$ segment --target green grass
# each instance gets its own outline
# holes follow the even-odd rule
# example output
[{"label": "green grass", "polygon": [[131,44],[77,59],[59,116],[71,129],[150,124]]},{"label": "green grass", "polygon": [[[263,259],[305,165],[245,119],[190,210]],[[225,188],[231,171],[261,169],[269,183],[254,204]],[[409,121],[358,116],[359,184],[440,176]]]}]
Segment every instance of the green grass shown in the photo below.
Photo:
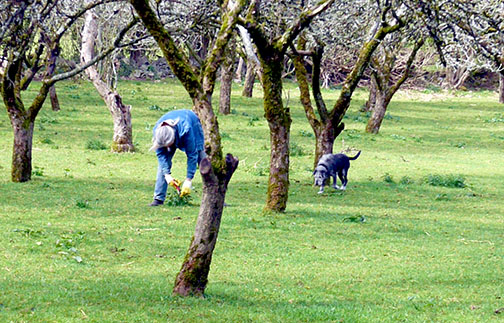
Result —
[{"label": "green grass", "polygon": [[[296,84],[287,84],[293,121],[291,136],[296,152],[291,158],[290,195],[286,214],[263,214],[269,162],[269,131],[263,116],[260,88],[251,99],[241,98],[241,86],[233,85],[232,115],[218,117],[225,151],[240,157],[240,165],[229,186],[218,242],[215,250],[205,299],[172,297],[171,291],[192,236],[201,198],[201,178],[195,177],[193,198],[185,204],[150,208],[157,164],[155,155],[149,151],[152,127],[163,112],[176,108],[190,108],[190,100],[179,84],[173,82],[121,82],[119,88],[125,103],[132,105],[135,153],[115,154],[106,150],[86,148],[89,142],[110,145],[113,125],[108,111],[90,84],[68,82],[57,85],[62,110],[56,114],[46,104],[35,125],[33,152],[34,175],[29,183],[10,183],[12,131],[5,109],[0,119],[0,322],[33,322],[191,322],[481,322],[502,321],[503,315],[494,312],[504,306],[504,254],[501,244],[504,237],[504,169],[502,165],[504,140],[503,107],[492,92],[400,92],[392,103],[379,135],[364,133],[366,115],[359,113],[367,92],[357,91],[345,121],[346,129],[335,142],[335,151],[351,146],[363,152],[350,168],[347,192],[328,189],[320,196],[312,185],[314,138],[297,98]],[[185,177],[185,156],[178,152],[174,162],[175,178]],[[336,101],[338,90],[324,92],[329,107]],[[28,98],[35,96],[34,88],[24,95]]]}]

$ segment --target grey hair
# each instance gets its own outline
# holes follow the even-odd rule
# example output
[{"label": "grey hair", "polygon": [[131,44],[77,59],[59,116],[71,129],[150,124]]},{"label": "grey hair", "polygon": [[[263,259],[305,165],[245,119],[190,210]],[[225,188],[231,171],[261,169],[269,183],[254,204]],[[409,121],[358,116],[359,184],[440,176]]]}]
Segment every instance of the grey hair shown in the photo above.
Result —
[{"label": "grey hair", "polygon": [[156,130],[155,132],[152,140],[153,144],[151,148],[149,149],[152,151],[162,147],[167,147],[172,145],[175,139],[175,130],[170,126],[166,124],[161,124]]}]

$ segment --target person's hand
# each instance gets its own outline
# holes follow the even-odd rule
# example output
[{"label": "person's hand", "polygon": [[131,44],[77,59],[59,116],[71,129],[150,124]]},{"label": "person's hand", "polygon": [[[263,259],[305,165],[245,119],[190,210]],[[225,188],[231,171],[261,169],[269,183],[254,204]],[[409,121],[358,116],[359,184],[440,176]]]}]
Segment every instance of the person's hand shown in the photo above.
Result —
[{"label": "person's hand", "polygon": [[192,184],[191,180],[187,179],[183,183],[180,195],[180,197],[182,197],[190,194],[192,189]]},{"label": "person's hand", "polygon": [[173,178],[170,174],[166,174],[165,177],[165,179],[169,186],[173,187],[175,189],[179,192],[180,192],[180,188],[181,182],[178,180]]}]

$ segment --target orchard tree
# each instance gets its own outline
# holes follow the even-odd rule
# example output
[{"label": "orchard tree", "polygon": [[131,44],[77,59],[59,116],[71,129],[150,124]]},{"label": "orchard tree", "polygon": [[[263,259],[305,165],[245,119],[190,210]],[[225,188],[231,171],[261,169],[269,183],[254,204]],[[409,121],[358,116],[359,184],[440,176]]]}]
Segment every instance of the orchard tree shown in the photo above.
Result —
[{"label": "orchard tree", "polygon": [[[113,135],[111,147],[111,151],[120,153],[122,152],[134,152],[132,125],[131,120],[131,106],[124,104],[122,98],[115,88],[117,82],[113,82],[117,77],[117,73],[115,69],[107,67],[116,63],[114,60],[105,60],[103,61],[107,66],[101,69],[101,74],[97,65],[93,65],[86,69],[85,73],[92,83],[110,111],[113,121]],[[105,8],[95,8],[86,12],[84,25],[82,29],[82,42],[80,58],[82,64],[92,61],[96,54],[96,48],[101,44],[106,43],[106,39],[116,30],[116,25],[121,19],[117,17],[127,16],[128,6],[122,6],[116,5]],[[86,3],[90,3],[92,0],[87,0]]]},{"label": "orchard tree", "polygon": [[[112,52],[115,48],[123,46],[120,42],[126,33],[137,21],[134,20],[121,30],[116,31],[117,36],[111,46],[85,64],[76,67],[70,71],[63,73],[55,73],[56,61],[60,53],[60,43],[62,38],[78,20],[88,11],[100,5],[112,2],[104,0],[84,4],[68,0],[47,0],[45,1],[5,1],[0,4],[0,54],[4,68],[0,83],[0,91],[13,128],[14,138],[11,176],[12,182],[25,182],[31,180],[32,164],[32,143],[35,120],[52,87],[57,82],[76,75],[105,57]],[[36,97],[28,104],[22,96],[22,91],[28,87],[37,75],[41,80]]]},{"label": "orchard tree", "polygon": [[[413,68],[415,59],[418,52],[425,42],[423,36],[417,29],[411,36],[401,32],[389,35],[382,43],[371,60],[372,84],[368,104],[371,114],[366,127],[366,132],[376,134],[378,133],[388,106],[395,94],[407,79]],[[406,47],[412,46],[411,50]]]},{"label": "orchard tree", "polygon": [[[300,98],[308,120],[315,134],[316,140],[314,166],[323,154],[333,153],[334,141],[344,128],[343,118],[350,104],[353,93],[367,68],[375,51],[387,36],[401,29],[405,25],[405,21],[408,17],[406,13],[400,16],[398,10],[402,6],[392,1],[377,1],[371,4],[366,1],[357,3],[352,3],[349,7],[343,6],[338,7],[331,17],[341,17],[344,22],[348,21],[345,17],[363,17],[362,22],[366,22],[369,29],[366,34],[366,38],[358,51],[358,57],[351,70],[345,79],[339,96],[331,111],[327,108],[320,91],[320,63],[322,59],[323,47],[320,42],[313,50],[305,51],[306,42],[302,41],[298,44],[298,49],[294,50],[296,74],[300,89]],[[311,56],[313,61],[312,90],[318,114],[316,113],[311,103],[307,73],[302,56]],[[358,15],[368,10],[375,13],[371,16],[364,14]],[[374,22],[367,19],[374,16]],[[355,23],[360,28],[361,24]]]},{"label": "orchard tree", "polygon": [[[291,119],[290,110],[283,102],[282,95],[282,77],[287,51],[299,34],[304,29],[309,26],[313,19],[331,6],[334,0],[324,0],[311,7],[305,7],[304,1],[280,2],[253,0],[246,17],[240,24],[248,31],[257,49],[262,71],[263,102],[265,115],[270,129],[270,166],[266,205],[265,209],[270,211],[281,212],[285,210],[288,198],[289,180],[289,147]],[[278,20],[273,24],[273,17]]]},{"label": "orchard tree", "polygon": [[[226,49],[231,38],[239,15],[245,5],[244,0],[175,2],[158,0],[156,8],[151,7],[149,0],[129,0],[148,31],[156,41],[172,71],[185,88],[193,103],[193,109],[201,120],[205,138],[205,149],[208,156],[201,161],[200,168],[203,185],[203,194],[195,231],[180,271],[176,278],[173,294],[185,296],[192,295],[203,296],[207,284],[211,261],[219,230],[228,183],[238,165],[238,159],[229,154],[223,157],[219,125],[212,106],[212,97],[215,87],[217,71],[224,58]],[[187,49],[187,42],[181,41],[185,37],[192,35],[192,31],[177,36],[178,29],[172,26],[195,26],[201,28],[205,26],[205,21],[198,21],[194,19],[206,19],[210,14],[194,14],[194,12],[220,13],[217,18],[220,22],[216,27],[205,30],[208,50],[191,48]],[[186,23],[164,24],[162,18],[175,19],[181,19]],[[195,35],[204,32],[195,30]],[[177,6],[188,6],[183,9]]]}]

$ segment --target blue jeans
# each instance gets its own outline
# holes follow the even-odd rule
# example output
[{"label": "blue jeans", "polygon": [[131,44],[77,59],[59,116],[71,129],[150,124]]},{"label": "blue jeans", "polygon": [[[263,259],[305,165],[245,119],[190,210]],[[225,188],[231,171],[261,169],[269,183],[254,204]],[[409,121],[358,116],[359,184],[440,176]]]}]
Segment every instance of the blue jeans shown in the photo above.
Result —
[{"label": "blue jeans", "polygon": [[[154,191],[154,199],[162,201],[165,201],[168,184],[165,179],[161,168],[159,164],[158,167],[155,186]],[[207,157],[206,153],[203,150],[199,152],[198,157],[198,166],[203,158]]]}]

